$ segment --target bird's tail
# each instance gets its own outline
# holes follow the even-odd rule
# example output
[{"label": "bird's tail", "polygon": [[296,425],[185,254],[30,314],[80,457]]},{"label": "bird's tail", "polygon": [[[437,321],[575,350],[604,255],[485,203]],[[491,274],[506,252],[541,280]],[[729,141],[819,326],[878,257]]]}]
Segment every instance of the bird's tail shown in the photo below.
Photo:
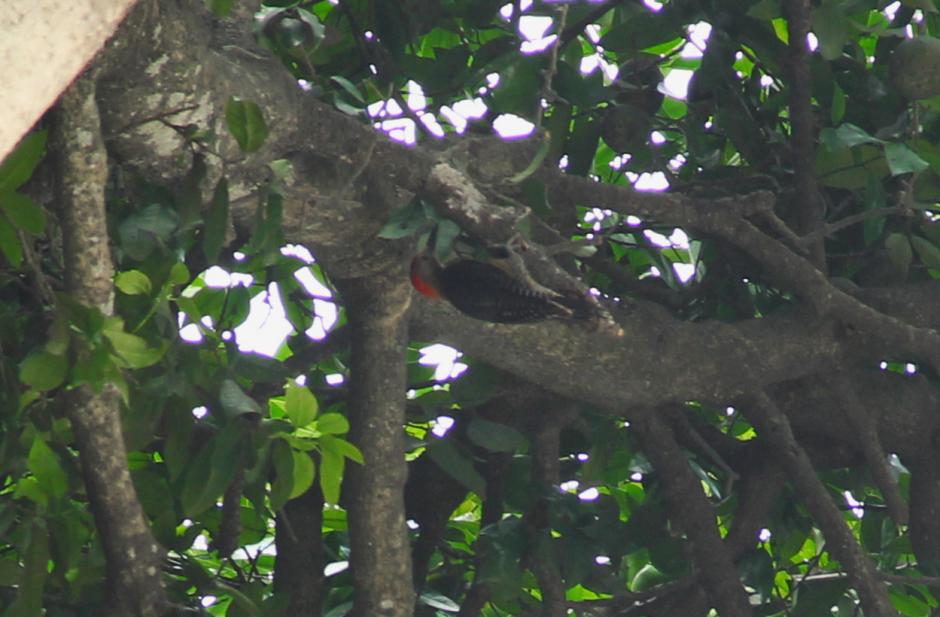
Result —
[{"label": "bird's tail", "polygon": [[552,300],[565,310],[567,314],[560,316],[564,318],[577,321],[596,321],[598,317],[598,307],[595,303],[592,298],[579,291],[568,290],[570,291],[556,292],[557,296]]}]

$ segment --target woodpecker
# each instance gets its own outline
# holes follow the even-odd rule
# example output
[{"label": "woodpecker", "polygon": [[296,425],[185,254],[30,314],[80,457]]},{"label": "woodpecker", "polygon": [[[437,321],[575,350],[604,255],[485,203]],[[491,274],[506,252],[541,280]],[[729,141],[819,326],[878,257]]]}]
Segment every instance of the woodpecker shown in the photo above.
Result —
[{"label": "woodpecker", "polygon": [[559,293],[522,279],[493,264],[470,259],[461,259],[442,266],[434,257],[425,254],[415,257],[411,265],[411,282],[417,291],[430,298],[446,300],[461,312],[476,319],[489,322],[509,324],[532,323],[551,318],[579,320],[590,319],[593,313],[590,301],[583,295],[577,292]]}]

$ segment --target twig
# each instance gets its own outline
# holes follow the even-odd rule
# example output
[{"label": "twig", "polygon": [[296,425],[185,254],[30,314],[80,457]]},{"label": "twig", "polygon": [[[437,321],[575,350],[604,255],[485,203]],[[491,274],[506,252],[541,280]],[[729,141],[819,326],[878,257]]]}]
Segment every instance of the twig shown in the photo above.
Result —
[{"label": "twig", "polygon": [[548,64],[542,73],[542,86],[540,96],[540,100],[537,105],[535,121],[536,131],[541,127],[544,112],[541,102],[541,98],[552,103],[555,99],[555,95],[552,83],[557,70],[559,51],[562,46],[560,36],[566,26],[568,11],[568,6],[564,4],[557,7],[556,12],[556,20],[557,18],[556,30],[560,34],[549,51]]},{"label": "twig", "polygon": [[[788,0],[783,4],[789,29],[790,69],[789,111],[791,127],[791,153],[798,199],[797,208],[800,224],[799,233],[807,234],[819,228],[823,222],[823,208],[813,169],[815,154],[813,117],[811,104],[812,88],[809,66],[809,52],[807,38],[810,28],[810,0]],[[820,237],[809,248],[812,264],[822,271],[826,271],[825,247]]]},{"label": "twig", "polygon": [[891,207],[881,208],[866,211],[853,215],[848,216],[832,223],[827,224],[804,236],[797,239],[801,246],[808,246],[822,238],[827,237],[838,231],[853,225],[875,219],[895,215],[910,216],[914,213],[911,208],[904,206],[895,206]]},{"label": "twig", "polygon": [[43,271],[38,259],[32,242],[29,241],[25,232],[18,230],[18,235],[23,251],[24,260],[33,277],[37,295],[41,301],[45,306],[50,307],[55,304],[55,294],[47,276]]},{"label": "twig", "polygon": [[[879,571],[877,575],[880,580],[894,584],[922,585],[933,588],[940,588],[940,577],[925,576],[919,575],[909,576],[901,574],[888,573]],[[846,578],[847,574],[842,572],[827,573],[817,574],[805,577],[802,581],[809,582],[819,582],[833,580],[840,580]]]},{"label": "twig", "polygon": [[805,241],[805,236],[802,238],[798,235],[781,219],[776,214],[773,209],[769,208],[762,208],[755,213],[755,215],[765,221],[771,228],[783,238],[794,251],[805,257],[807,253]]},{"label": "twig", "polygon": [[747,417],[779,459],[796,491],[824,534],[828,548],[847,570],[849,579],[856,590],[867,615],[874,617],[885,617],[897,615],[891,605],[886,589],[878,581],[878,576],[874,564],[855,539],[836,505],[816,473],[805,450],[797,441],[786,416],[763,390],[758,390],[750,398]]},{"label": "twig", "polygon": [[908,521],[908,509],[894,478],[879,437],[875,419],[867,412],[845,371],[839,370],[834,377],[836,393],[843,402],[842,409],[859,441],[863,454],[872,473],[876,485],[881,491],[891,516],[897,525],[906,525]]},{"label": "twig", "polygon": [[529,565],[538,583],[542,598],[541,615],[545,617],[564,617],[567,613],[564,582],[558,564],[551,558],[551,532],[550,515],[551,501],[547,496],[560,483],[560,470],[559,455],[561,430],[574,417],[571,409],[550,409],[545,420],[539,424],[530,436],[533,446],[532,474],[543,495],[536,499],[523,518],[530,547],[527,556]]},{"label": "twig", "polygon": [[565,46],[572,40],[581,34],[586,28],[608,12],[617,6],[624,3],[624,0],[609,0],[599,5],[576,22],[567,26],[563,25],[560,29],[559,42],[560,46]]},{"label": "twig", "polygon": [[121,133],[133,127],[155,121],[161,121],[171,116],[187,111],[191,111],[199,108],[199,104],[194,103],[174,108],[155,114],[150,115],[139,119],[133,120],[114,132]]},{"label": "twig", "polygon": [[699,479],[694,475],[676,440],[672,430],[659,416],[660,410],[649,410],[636,415],[633,425],[642,441],[644,450],[656,470],[664,489],[664,496],[670,518],[679,526],[689,539],[692,560],[697,572],[697,576],[713,605],[723,617],[748,616],[752,614],[745,591],[740,583],[737,571],[728,549],[722,541],[715,523],[714,511],[703,493]]}]

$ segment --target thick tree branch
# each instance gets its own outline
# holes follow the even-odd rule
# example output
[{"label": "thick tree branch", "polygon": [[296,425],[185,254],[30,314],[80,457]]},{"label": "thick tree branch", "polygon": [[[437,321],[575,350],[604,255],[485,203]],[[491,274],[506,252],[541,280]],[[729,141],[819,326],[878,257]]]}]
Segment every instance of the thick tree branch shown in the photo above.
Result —
[{"label": "thick tree branch", "polygon": [[[165,109],[149,94],[169,87],[187,94],[172,106],[177,109],[188,100],[201,101],[200,112],[190,120],[217,122],[228,94],[242,94],[247,85],[265,83],[264,87],[252,87],[271,119],[272,133],[262,152],[230,165],[236,220],[250,221],[254,212],[254,199],[238,199],[238,193],[247,196],[264,160],[285,157],[295,162],[295,185],[287,188],[293,198],[284,206],[287,238],[311,245],[332,274],[361,273],[395,254],[370,239],[394,206],[391,199],[383,212],[353,200],[325,200],[336,187],[337,165],[355,168],[361,154],[356,143],[373,140],[373,130],[301,93],[273,61],[261,61],[252,56],[218,56],[204,52],[205,45],[218,41],[208,34],[209,23],[173,15],[171,6],[163,6],[165,29],[187,27],[184,38],[194,45],[173,48],[173,61],[161,64],[155,79],[110,84],[106,92],[113,126],[125,126],[121,116],[145,117]],[[820,326],[803,338],[804,327],[797,327],[792,345],[783,327],[771,336],[761,334],[762,326],[741,325],[756,335],[752,343],[756,357],[745,357],[729,348],[722,363],[687,361],[689,350],[706,348],[711,352],[724,352],[720,325],[698,324],[691,328],[650,317],[644,310],[617,316],[619,321],[634,326],[624,328],[632,350],[630,354],[607,353],[619,342],[596,336],[586,357],[610,361],[611,376],[647,374],[632,387],[617,388],[627,405],[657,405],[666,400],[685,400],[706,394],[724,398],[740,394],[740,381],[732,370],[739,362],[757,360],[762,369],[755,372],[762,385],[807,374],[826,363],[836,340]],[[589,203],[639,215],[648,220],[673,221],[694,228],[702,210],[682,195],[643,193],[547,172],[547,187],[555,203]],[[435,154],[421,148],[407,149],[382,140],[376,144],[366,176],[386,184],[374,184],[373,192],[429,192],[431,169],[438,161]],[[531,159],[532,143],[467,140],[458,149],[465,153],[466,173],[486,184],[497,184],[502,174],[518,172],[514,165]],[[132,133],[109,142],[124,159],[152,167],[153,154],[167,148]],[[513,337],[488,337],[488,345],[472,352],[512,370],[523,362],[506,356],[518,350],[516,332]],[[472,345],[450,324],[452,312],[420,313],[432,321],[430,330],[448,330],[447,339],[462,348]],[[198,61],[207,65],[203,73],[212,83],[189,81],[184,68]],[[566,361],[553,372],[566,379],[541,379],[535,383],[565,384],[575,363]],[[639,357],[662,357],[662,380],[656,367],[641,367],[639,372],[631,370]],[[720,206],[733,218],[756,210],[726,199]],[[547,337],[527,326],[526,345],[541,344]],[[509,230],[493,221],[483,236],[495,239]],[[826,296],[831,286],[794,288],[811,296]],[[883,322],[864,311],[877,335]],[[552,351],[536,355],[542,364],[555,361]],[[568,344],[570,336],[560,340],[568,352],[582,347]],[[662,346],[650,332],[677,344]],[[897,327],[907,340],[920,334]],[[669,384],[663,391],[645,386],[651,383]],[[690,381],[683,383],[666,376],[679,374]],[[768,238],[758,231],[753,240],[763,242]],[[557,324],[547,324],[554,336],[558,331]],[[843,310],[852,299],[842,296]],[[735,236],[735,229],[727,229],[726,237]],[[206,100],[207,91],[217,98]],[[803,269],[812,267],[802,259]]]},{"label": "thick tree branch", "polygon": [[567,610],[565,594],[565,585],[558,567],[558,557],[553,554],[551,528],[549,521],[550,492],[558,490],[560,479],[559,451],[561,430],[573,417],[572,410],[549,406],[543,418],[530,432],[533,448],[533,479],[541,492],[524,517],[530,544],[530,549],[527,561],[538,582],[542,600],[540,615],[544,617],[565,617]]},{"label": "thick tree branch", "polygon": [[404,437],[406,373],[405,348],[407,341],[406,313],[410,303],[410,291],[402,262],[387,272],[368,277],[335,281],[346,306],[352,345],[350,391],[348,405],[351,427],[349,438],[365,456],[365,465],[350,464],[347,469],[344,501],[348,504],[352,570],[357,592],[351,614],[355,617],[410,617],[414,606],[410,549],[406,527],[403,492],[407,474]]},{"label": "thick tree branch", "polygon": [[[768,516],[776,504],[784,484],[784,477],[779,467],[765,460],[752,462],[744,474],[741,482],[737,508],[734,515],[733,524],[724,542],[735,558],[754,548],[757,544],[759,531],[765,527]],[[755,458],[763,453],[753,452]]]},{"label": "thick tree branch", "polygon": [[902,496],[889,464],[878,433],[876,419],[869,415],[853,386],[849,376],[840,370],[834,377],[836,391],[844,403],[842,408],[854,435],[858,441],[875,484],[881,492],[892,518],[898,526],[906,525],[908,521],[908,507]]},{"label": "thick tree branch", "polygon": [[[481,529],[494,525],[501,519],[504,508],[505,479],[511,460],[511,454],[502,452],[492,452],[487,454],[486,469],[486,493],[484,497],[481,521]],[[480,572],[480,567],[485,557],[477,544],[475,562],[475,578],[461,604],[457,617],[477,617],[491,596],[491,589],[489,583],[476,579]]]},{"label": "thick tree branch", "polygon": [[723,617],[750,616],[752,612],[731,555],[719,536],[714,512],[701,489],[701,484],[689,467],[685,456],[679,447],[671,429],[653,412],[644,412],[635,420],[634,425],[643,443],[643,448],[653,465],[664,488],[664,494],[670,518],[677,523],[688,538],[696,574],[712,604]]},{"label": "thick tree branch", "polygon": [[933,574],[940,573],[940,457],[936,453],[936,447],[923,452],[919,458],[903,460],[909,467],[911,471],[910,498],[910,534],[912,547],[922,569]]},{"label": "thick tree branch", "polygon": [[[575,195],[591,195],[593,204],[623,213],[656,218],[719,237],[746,252],[771,274],[776,283],[800,295],[821,315],[834,316],[858,328],[871,337],[881,341],[890,348],[914,354],[928,361],[935,367],[940,367],[940,334],[935,329],[919,328],[890,315],[883,314],[832,285],[824,274],[781,242],[763,233],[745,218],[746,214],[768,206],[769,193],[752,194],[753,201],[746,210],[735,206],[736,200],[686,201],[679,195],[669,199],[649,200],[627,187],[598,183],[570,176],[558,176],[553,183],[558,187],[556,194],[565,194],[574,199],[582,200]],[[660,205],[662,209],[657,215],[655,211]]]},{"label": "thick tree branch", "polygon": [[322,611],[324,574],[324,552],[322,540],[323,498],[318,482],[303,494],[287,502],[276,516],[275,537],[277,552],[274,568],[274,589],[276,594],[287,594],[290,598],[286,614],[289,617],[318,617]]},{"label": "thick tree branch", "polygon": [[838,559],[846,570],[853,586],[858,593],[865,613],[874,617],[888,617],[896,615],[888,597],[887,591],[879,581],[875,566],[856,541],[839,510],[816,473],[807,455],[794,436],[787,418],[762,390],[752,397],[746,415],[761,437],[776,454],[794,487],[825,536],[828,550]]},{"label": "thick tree branch", "polygon": [[[109,603],[107,614],[123,617],[158,617],[167,609],[167,601],[162,584],[163,550],[154,539],[137,497],[127,465],[127,453],[121,429],[120,394],[110,383],[97,393],[90,385],[79,386],[65,395],[68,416],[72,425],[95,521],[107,560]],[[110,316],[113,302],[113,273],[105,208],[105,186],[107,175],[107,157],[102,140],[93,76],[86,75],[79,78],[63,95],[54,114],[54,138],[58,181],[57,191],[62,224],[67,286],[69,292],[76,301]]]}]

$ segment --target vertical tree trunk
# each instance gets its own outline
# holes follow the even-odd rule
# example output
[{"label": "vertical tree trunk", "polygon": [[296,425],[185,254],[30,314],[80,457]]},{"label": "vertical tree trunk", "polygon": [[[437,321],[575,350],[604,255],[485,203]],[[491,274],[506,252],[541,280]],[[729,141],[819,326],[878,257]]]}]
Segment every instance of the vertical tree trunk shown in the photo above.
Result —
[{"label": "vertical tree trunk", "polygon": [[407,338],[405,315],[410,304],[411,289],[402,263],[396,271],[336,282],[345,303],[352,340],[352,348],[349,411],[351,424],[350,439],[364,453],[365,465],[350,464],[347,469],[344,500],[348,505],[352,568],[356,592],[352,617],[408,617],[413,613],[414,597],[409,543],[405,521],[403,491],[407,474],[403,425],[405,416],[406,365],[404,360]]},{"label": "vertical tree trunk", "polygon": [[[99,393],[85,385],[68,392],[66,403],[80,457],[87,492],[106,557],[110,607],[103,613],[117,617],[156,617],[163,614],[167,606],[162,580],[163,551],[154,538],[137,497],[127,465],[127,454],[121,427],[119,393],[113,385],[106,385]],[[107,157],[102,140],[93,75],[86,75],[79,78],[62,97],[54,116],[53,150],[57,157],[58,197],[60,205],[68,292],[77,301],[110,316],[113,308],[113,272],[105,210],[104,192],[107,175]]]}]

